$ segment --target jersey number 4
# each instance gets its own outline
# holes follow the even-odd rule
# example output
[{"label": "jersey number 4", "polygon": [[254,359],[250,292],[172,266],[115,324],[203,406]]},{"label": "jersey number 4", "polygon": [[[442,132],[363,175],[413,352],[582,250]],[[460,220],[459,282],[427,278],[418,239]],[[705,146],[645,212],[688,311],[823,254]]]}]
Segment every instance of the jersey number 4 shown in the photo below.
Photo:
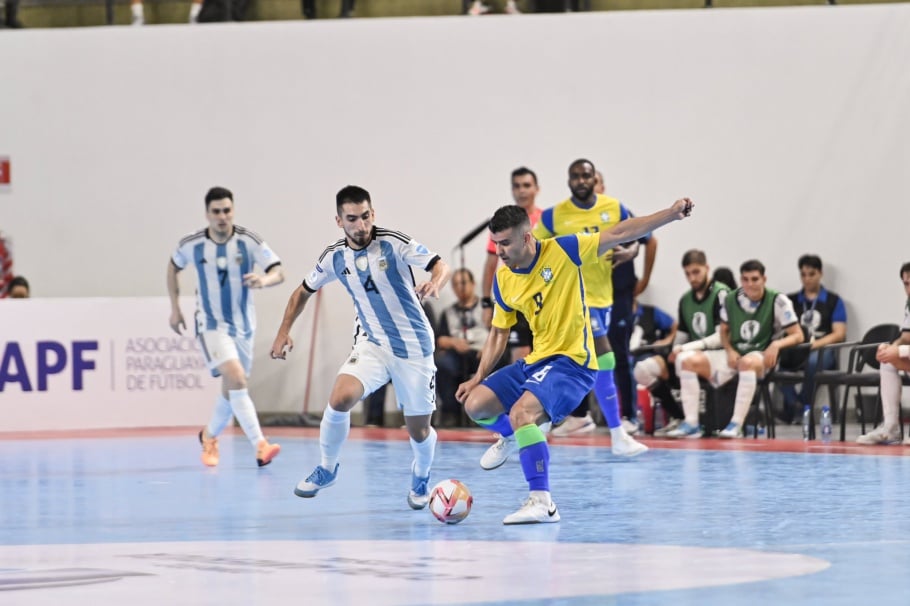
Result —
[{"label": "jersey number 4", "polygon": [[367,276],[366,280],[363,282],[363,286],[366,292],[374,292],[378,293],[379,292],[371,276]]}]

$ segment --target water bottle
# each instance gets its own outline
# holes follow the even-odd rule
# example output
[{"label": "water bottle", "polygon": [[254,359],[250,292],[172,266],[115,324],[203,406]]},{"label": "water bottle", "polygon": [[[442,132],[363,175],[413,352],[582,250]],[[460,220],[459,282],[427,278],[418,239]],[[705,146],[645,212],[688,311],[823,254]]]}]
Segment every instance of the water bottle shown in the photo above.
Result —
[{"label": "water bottle", "polygon": [[823,443],[830,443],[832,434],[832,421],[830,407],[825,404],[822,409],[820,424],[821,439]]},{"label": "water bottle", "polygon": [[802,419],[802,431],[803,441],[809,441],[810,432],[811,414],[810,405],[806,404],[804,408]]},{"label": "water bottle", "polygon": [[653,427],[653,431],[655,432],[663,428],[663,414],[660,400],[655,398],[652,401]]}]

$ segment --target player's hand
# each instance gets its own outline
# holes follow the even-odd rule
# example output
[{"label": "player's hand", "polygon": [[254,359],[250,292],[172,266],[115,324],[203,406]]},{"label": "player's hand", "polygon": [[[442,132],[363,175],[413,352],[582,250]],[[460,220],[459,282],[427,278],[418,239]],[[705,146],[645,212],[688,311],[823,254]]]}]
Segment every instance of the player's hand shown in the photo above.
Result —
[{"label": "player's hand", "polygon": [[898,346],[884,343],[880,344],[876,352],[876,360],[881,363],[885,363],[894,364],[899,358],[899,350]]},{"label": "player's hand", "polygon": [[772,342],[769,346],[763,353],[763,361],[765,369],[773,369],[777,364],[780,348],[776,342]]},{"label": "player's hand", "polygon": [[614,246],[612,260],[613,267],[620,265],[633,259],[639,254],[640,244],[637,240],[628,244],[622,244],[615,247]]},{"label": "player's hand", "polygon": [[415,289],[418,297],[422,300],[428,296],[431,296],[436,299],[439,299],[439,288],[432,280],[418,284]]},{"label": "player's hand", "polygon": [[246,287],[251,288],[263,288],[264,284],[263,281],[263,277],[255,273],[248,273],[243,276],[243,283]]},{"label": "player's hand", "polygon": [[270,357],[273,359],[286,359],[286,355],[293,350],[293,346],[294,346],[292,338],[287,334],[279,333],[274,340],[272,348],[270,352]]},{"label": "player's hand", "polygon": [[695,204],[692,200],[686,197],[687,198],[682,198],[675,201],[671,208],[676,213],[677,219],[682,219],[690,216]]},{"label": "player's hand", "polygon": [[471,391],[479,384],[480,380],[476,378],[472,378],[460,384],[455,394],[455,398],[459,403],[464,404]]},{"label": "player's hand", "polygon": [[185,331],[186,327],[185,322],[181,311],[178,309],[172,311],[169,320],[169,324],[173,331],[177,333],[178,335],[182,335],[181,326]]},{"label": "player's hand", "polygon": [[676,359],[678,355],[682,350],[682,349],[679,345],[675,345],[667,357],[667,361],[671,364],[675,364]]}]

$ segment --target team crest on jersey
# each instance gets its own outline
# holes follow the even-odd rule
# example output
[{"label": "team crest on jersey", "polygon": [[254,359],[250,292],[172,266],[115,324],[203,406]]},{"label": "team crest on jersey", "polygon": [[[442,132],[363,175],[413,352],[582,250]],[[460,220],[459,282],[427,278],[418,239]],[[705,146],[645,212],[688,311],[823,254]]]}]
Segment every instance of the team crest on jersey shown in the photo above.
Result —
[{"label": "team crest on jersey", "polygon": [[740,329],[740,336],[744,341],[751,342],[757,335],[760,329],[761,325],[758,321],[752,320],[747,320],[742,325]]},{"label": "team crest on jersey", "polygon": [[701,311],[697,311],[692,318],[692,330],[698,337],[702,337],[706,336],[707,328],[707,315]]},{"label": "team crest on jersey", "polygon": [[548,266],[541,270],[540,274],[545,283],[549,283],[553,278],[553,270]]},{"label": "team crest on jersey", "polygon": [[227,263],[227,258],[222,256],[218,256],[216,259],[216,267],[221,270],[223,270],[227,269],[228,261]]},{"label": "team crest on jersey", "polygon": [[610,218],[610,214],[606,211],[604,211],[600,213],[600,215],[601,221],[604,223],[608,223]]},{"label": "team crest on jersey", "polygon": [[235,256],[235,262],[240,266],[243,262],[243,254],[239,251],[238,251]]},{"label": "team crest on jersey", "polygon": [[358,256],[355,260],[355,265],[359,271],[365,271],[368,267],[368,260],[366,256]]},{"label": "team crest on jersey", "polygon": [[380,271],[386,271],[388,268],[388,264],[387,260],[383,257],[380,257],[378,261],[377,265]]}]

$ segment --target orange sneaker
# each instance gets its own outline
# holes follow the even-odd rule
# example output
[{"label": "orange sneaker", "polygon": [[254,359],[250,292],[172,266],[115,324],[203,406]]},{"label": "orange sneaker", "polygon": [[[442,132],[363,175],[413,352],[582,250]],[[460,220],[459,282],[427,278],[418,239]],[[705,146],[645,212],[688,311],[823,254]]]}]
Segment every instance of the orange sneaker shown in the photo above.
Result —
[{"label": "orange sneaker", "polygon": [[218,465],[219,460],[219,454],[217,440],[215,437],[209,438],[204,437],[205,430],[204,429],[199,432],[199,440],[202,446],[202,450],[201,459],[204,465],[213,467]]},{"label": "orange sneaker", "polygon": [[277,444],[270,444],[267,440],[263,439],[258,442],[256,456],[257,464],[261,467],[267,465],[279,454],[281,447]]}]

